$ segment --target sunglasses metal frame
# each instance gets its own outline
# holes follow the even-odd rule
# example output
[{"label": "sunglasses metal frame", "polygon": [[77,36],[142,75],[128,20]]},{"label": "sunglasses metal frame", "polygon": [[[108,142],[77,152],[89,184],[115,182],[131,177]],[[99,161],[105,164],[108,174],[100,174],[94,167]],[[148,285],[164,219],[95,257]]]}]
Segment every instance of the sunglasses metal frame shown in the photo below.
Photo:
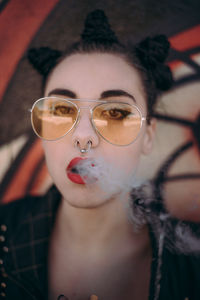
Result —
[{"label": "sunglasses metal frame", "polygon": [[[113,145],[118,146],[127,146],[131,144],[136,141],[141,131],[143,121],[146,121],[147,117],[143,116],[140,110],[136,105],[125,102],[115,101],[107,101],[95,99],[79,99],[63,98],[52,96],[40,98],[34,102],[31,109],[29,110],[31,114],[31,121],[32,127],[36,135],[41,139],[47,141],[55,141],[60,139],[67,135],[79,122],[80,120],[80,115],[81,109],[89,109],[90,113],[90,121],[95,132],[100,136],[107,142]],[[106,139],[97,129],[93,120],[93,112],[95,108],[102,105],[102,104],[106,104],[108,103],[115,103],[126,104],[131,106],[135,108],[138,112],[141,118],[140,127],[140,129],[137,136],[133,141],[128,144],[123,145],[115,144]],[[33,120],[33,110],[37,103],[46,99],[55,99],[70,103],[76,107],[77,111],[77,116],[75,121],[72,127],[63,135],[62,136],[55,139],[46,139],[40,136],[37,132],[34,127]],[[75,101],[82,102],[96,103],[100,103],[91,108],[88,106],[81,106],[79,107],[76,103],[72,103]]]}]

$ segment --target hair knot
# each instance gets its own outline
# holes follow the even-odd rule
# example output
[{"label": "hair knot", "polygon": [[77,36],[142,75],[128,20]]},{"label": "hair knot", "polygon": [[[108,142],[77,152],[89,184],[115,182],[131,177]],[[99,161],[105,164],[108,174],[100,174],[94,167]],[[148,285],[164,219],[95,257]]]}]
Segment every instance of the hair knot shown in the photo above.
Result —
[{"label": "hair knot", "polygon": [[172,84],[173,80],[171,72],[169,67],[166,65],[164,63],[168,55],[170,44],[168,40],[165,35],[158,35],[152,38],[149,37],[142,41],[136,46],[135,51],[136,49],[136,54],[140,60],[142,64],[148,71],[151,75],[155,82],[157,88],[161,90],[167,90]]},{"label": "hair knot", "polygon": [[41,75],[46,76],[47,76],[51,69],[55,66],[58,59],[59,58],[60,58],[62,54],[60,51],[51,49],[52,48],[46,47],[43,47],[39,48],[33,48],[29,49],[28,54],[28,58],[31,63],[33,66]]},{"label": "hair knot", "polygon": [[89,13],[86,19],[84,29],[81,35],[82,42],[88,44],[93,44],[91,43],[100,44],[104,44],[110,45],[114,43],[119,43],[119,42],[115,34],[112,30],[106,16],[102,10],[96,10],[90,13]]}]

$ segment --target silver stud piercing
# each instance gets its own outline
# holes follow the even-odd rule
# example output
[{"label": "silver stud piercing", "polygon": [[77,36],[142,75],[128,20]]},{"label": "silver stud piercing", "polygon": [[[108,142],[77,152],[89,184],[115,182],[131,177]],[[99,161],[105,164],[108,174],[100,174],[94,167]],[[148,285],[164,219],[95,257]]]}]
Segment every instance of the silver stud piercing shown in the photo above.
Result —
[{"label": "silver stud piercing", "polygon": [[92,141],[90,140],[89,140],[86,145],[86,147],[81,149],[80,146],[80,142],[79,141],[75,141],[75,145],[79,150],[81,153],[82,154],[87,153],[90,149],[92,145]]}]

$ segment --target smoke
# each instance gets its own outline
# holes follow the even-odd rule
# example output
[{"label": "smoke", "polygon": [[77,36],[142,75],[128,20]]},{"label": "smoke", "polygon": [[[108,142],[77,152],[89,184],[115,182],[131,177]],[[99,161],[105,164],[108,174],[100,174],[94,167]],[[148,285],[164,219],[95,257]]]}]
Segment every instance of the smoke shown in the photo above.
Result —
[{"label": "smoke", "polygon": [[141,186],[142,180],[138,179],[136,175],[136,168],[134,168],[132,172],[128,174],[118,167],[114,166],[113,164],[109,163],[102,158],[98,158],[94,159],[90,159],[82,160],[76,165],[76,172],[79,173],[84,180],[87,185],[93,184],[97,184],[102,191],[104,191],[108,197],[120,192],[124,193],[129,192],[134,188]]},{"label": "smoke", "polygon": [[123,202],[123,193],[130,193],[130,201],[128,204],[128,217],[134,226],[132,227],[137,231],[145,225],[148,225],[152,231],[158,242],[163,235],[164,239],[164,247],[168,248],[171,252],[182,253],[187,254],[200,252],[200,226],[191,222],[188,222],[177,219],[170,214],[166,209],[163,203],[159,202],[156,197],[153,182],[144,180],[138,177],[137,168],[133,169],[132,173],[127,174],[121,169],[106,161],[102,158],[95,159],[90,159],[82,160],[76,165],[76,169],[75,171],[81,175],[87,185],[97,184],[103,192],[106,197],[110,197],[121,193],[121,198]]},{"label": "smoke", "polygon": [[132,190],[131,195],[131,211],[132,215],[131,216],[133,221],[136,225],[138,230],[146,224],[148,224],[155,237],[158,242],[161,236],[164,236],[164,247],[165,247],[172,252],[177,253],[182,253],[187,255],[193,253],[200,253],[200,224],[181,220],[176,218],[169,213],[166,209],[163,203],[157,200],[153,183],[149,181],[144,183],[139,187]]}]

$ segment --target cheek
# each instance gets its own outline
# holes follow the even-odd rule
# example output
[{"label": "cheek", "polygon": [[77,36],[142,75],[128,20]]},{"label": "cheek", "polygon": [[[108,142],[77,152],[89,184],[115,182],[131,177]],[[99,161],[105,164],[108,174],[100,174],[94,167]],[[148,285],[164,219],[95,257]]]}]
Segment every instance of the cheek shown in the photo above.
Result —
[{"label": "cheek", "polygon": [[65,153],[63,147],[57,142],[53,142],[43,141],[42,146],[43,144],[43,148],[45,155],[46,161],[49,172],[52,177],[58,176],[62,169],[63,171],[67,162]]},{"label": "cheek", "polygon": [[[125,154],[124,163],[125,166],[126,164],[126,169],[128,174],[132,174],[131,173],[136,171],[138,167],[140,161],[141,151],[137,149],[136,148],[134,152],[133,150],[127,151],[129,152]],[[136,151],[137,150],[139,151]]]},{"label": "cheek", "polygon": [[139,164],[142,150],[142,144],[140,140],[137,140],[132,144],[128,146],[120,147],[116,147],[108,154],[110,154],[110,158],[109,160],[112,165],[121,170],[124,174],[129,175],[133,173],[137,168]]}]

